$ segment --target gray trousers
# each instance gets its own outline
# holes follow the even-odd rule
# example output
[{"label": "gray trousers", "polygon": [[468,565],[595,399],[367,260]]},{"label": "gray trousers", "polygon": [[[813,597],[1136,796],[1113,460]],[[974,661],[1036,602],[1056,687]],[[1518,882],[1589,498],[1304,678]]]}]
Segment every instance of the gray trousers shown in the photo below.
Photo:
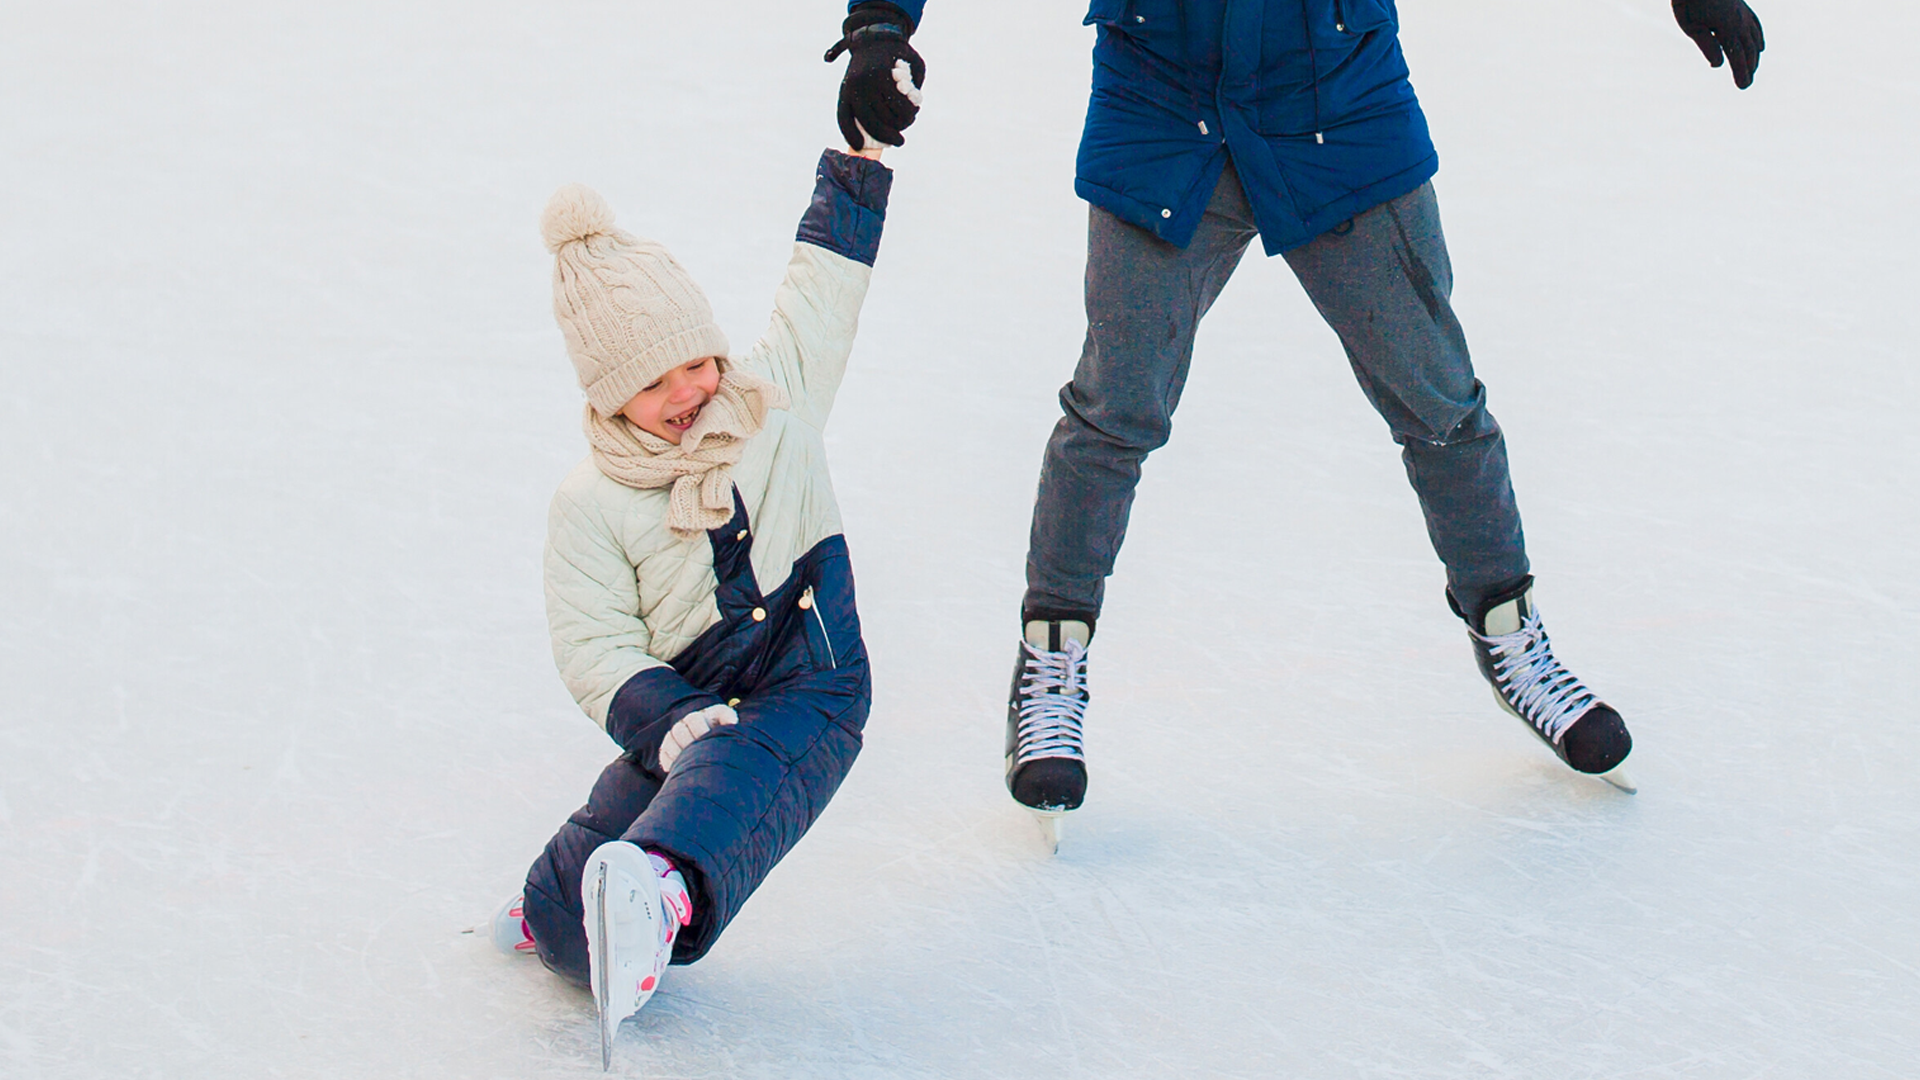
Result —
[{"label": "gray trousers", "polygon": [[[1091,210],[1085,290],[1088,330],[1076,373],[1059,395],[1063,413],[1046,446],[1030,536],[1023,618],[1095,618],[1124,535],[1144,458],[1165,443],[1188,371],[1195,331],[1259,231],[1236,174],[1229,165],[1189,246],[1178,249],[1100,209]],[[1529,571],[1501,430],[1485,406],[1485,389],[1474,375],[1464,335],[1450,305],[1452,274],[1431,184],[1354,218],[1283,256],[1344,347],[1360,387],[1391,429],[1455,599],[1467,610]]]}]

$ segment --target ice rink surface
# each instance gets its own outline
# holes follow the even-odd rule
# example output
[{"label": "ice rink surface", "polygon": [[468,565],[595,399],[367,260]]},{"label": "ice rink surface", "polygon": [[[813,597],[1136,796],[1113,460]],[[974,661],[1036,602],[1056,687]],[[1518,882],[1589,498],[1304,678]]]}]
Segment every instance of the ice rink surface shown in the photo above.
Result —
[{"label": "ice rink surface", "polygon": [[[933,0],[918,42],[930,65],[925,114],[897,153],[893,209],[851,374],[829,434],[878,688],[864,757],[832,806],[703,963],[678,970],[616,1044],[615,1073],[642,1077],[1911,1077],[1920,1074],[1920,556],[1920,355],[1920,149],[1913,4],[1766,0],[1767,54],[1751,92],[1706,67],[1659,0],[1400,0],[1405,45],[1444,160],[1438,181],[1469,339],[1510,443],[1544,608],[1561,654],[1632,723],[1637,798],[1571,775],[1489,699],[1385,431],[1281,261],[1250,257],[1204,328],[1173,444],[1151,460],[1093,656],[1092,796],[1056,858],[1000,786],[1001,721],[1038,455],[1078,350],[1085,211],[1070,190],[1092,38],[1076,6]],[[706,286],[737,348],[758,336],[833,119],[835,2],[690,3],[7,3],[0,10],[0,1075],[8,1077],[561,1077],[599,1072],[590,1000],[466,931],[487,919],[614,750],[564,693],[547,649],[538,566],[548,495],[584,448],[534,215],[563,181],[600,187],[629,229],[663,239]]]}]

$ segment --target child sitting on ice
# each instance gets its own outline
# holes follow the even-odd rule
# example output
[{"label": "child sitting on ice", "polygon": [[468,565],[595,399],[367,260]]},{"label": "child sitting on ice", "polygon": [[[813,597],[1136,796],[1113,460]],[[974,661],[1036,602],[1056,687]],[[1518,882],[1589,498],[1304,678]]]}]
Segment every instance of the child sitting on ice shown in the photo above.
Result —
[{"label": "child sitting on ice", "polygon": [[604,1052],[615,1026],[650,998],[668,962],[691,963],[706,953],[759,884],[816,819],[859,752],[872,692],[846,543],[827,470],[822,431],[844,371],[880,238],[891,177],[874,148],[858,155],[826,151],[766,335],[746,354],[733,358],[702,292],[662,245],[620,231],[603,199],[578,184],[558,191],[542,215],[542,234],[555,259],[555,314],[588,401],[583,422],[592,453],[563,481],[551,505],[544,577],[555,660],[572,695],[622,750],[531,868],[524,892],[495,918],[493,939],[509,952],[536,953],[557,974],[591,988],[601,1015]]}]

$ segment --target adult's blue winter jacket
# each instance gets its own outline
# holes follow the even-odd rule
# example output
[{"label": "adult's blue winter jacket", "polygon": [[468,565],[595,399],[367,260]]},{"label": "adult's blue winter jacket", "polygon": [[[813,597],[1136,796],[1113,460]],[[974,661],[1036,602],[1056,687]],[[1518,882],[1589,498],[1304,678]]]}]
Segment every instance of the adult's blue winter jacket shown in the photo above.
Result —
[{"label": "adult's blue winter jacket", "polygon": [[[1301,245],[1340,222],[1419,187],[1437,171],[1437,158],[1400,49],[1394,0],[1093,0],[1084,22],[1098,27],[1090,103],[1077,163],[1076,191],[1082,198],[1179,246],[1189,243],[1229,156],[1251,201],[1269,255]],[[891,0],[918,23],[927,0]]]}]

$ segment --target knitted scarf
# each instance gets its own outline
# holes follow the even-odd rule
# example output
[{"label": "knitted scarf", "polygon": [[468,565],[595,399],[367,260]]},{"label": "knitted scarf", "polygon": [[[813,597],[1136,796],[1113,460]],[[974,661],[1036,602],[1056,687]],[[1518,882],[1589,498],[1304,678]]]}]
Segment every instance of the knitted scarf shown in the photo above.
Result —
[{"label": "knitted scarf", "polygon": [[745,441],[763,429],[768,410],[786,408],[790,401],[781,387],[745,372],[724,368],[717,391],[677,445],[637,427],[621,415],[603,416],[590,404],[585,407],[584,427],[596,466],[611,479],[639,490],[671,486],[666,524],[676,535],[688,540],[729,522],[734,510],[731,467],[743,457]]}]

